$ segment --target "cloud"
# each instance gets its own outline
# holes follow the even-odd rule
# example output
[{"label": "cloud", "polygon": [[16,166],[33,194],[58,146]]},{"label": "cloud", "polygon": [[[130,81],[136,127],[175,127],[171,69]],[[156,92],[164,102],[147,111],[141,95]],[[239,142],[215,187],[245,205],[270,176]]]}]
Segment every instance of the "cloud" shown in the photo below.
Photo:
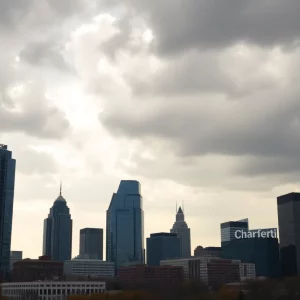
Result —
[{"label": "cloud", "polygon": [[12,107],[5,106],[3,102],[0,102],[0,127],[2,132],[23,132],[27,134],[44,138],[63,138],[69,129],[69,124],[65,117],[64,113],[54,106],[49,105],[49,99],[47,99],[44,91],[42,85],[38,85],[37,83],[27,83],[27,84],[16,87],[11,91],[11,100]]},{"label": "cloud", "polygon": [[165,55],[178,53],[193,48],[220,48],[242,42],[247,42],[259,45],[269,46],[286,45],[292,45],[299,42],[299,30],[300,26],[297,13],[300,9],[300,3],[296,0],[289,0],[285,1],[279,0],[271,1],[265,0],[261,1],[257,0],[219,0],[215,1],[197,0],[192,0],[187,3],[182,0],[178,0],[172,1],[172,5],[168,0],[157,0],[153,1],[141,0],[128,0],[139,14],[144,16],[155,33],[157,46],[158,51]]}]

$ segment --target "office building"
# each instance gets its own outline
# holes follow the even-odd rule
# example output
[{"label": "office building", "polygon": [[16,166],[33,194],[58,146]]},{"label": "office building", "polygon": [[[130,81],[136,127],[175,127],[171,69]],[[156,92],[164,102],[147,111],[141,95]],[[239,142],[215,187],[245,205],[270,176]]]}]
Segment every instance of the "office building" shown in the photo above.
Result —
[{"label": "office building", "polygon": [[135,288],[158,289],[174,288],[181,284],[183,280],[183,270],[181,267],[163,266],[154,266],[139,265],[137,266],[125,267],[121,267],[118,272],[118,280],[127,288],[135,289]]},{"label": "office building", "polygon": [[220,225],[221,229],[221,243],[226,242],[228,242],[234,239],[236,239],[236,235],[235,237],[236,231],[242,230],[247,231],[248,231],[249,227],[249,224],[248,219],[242,219],[244,220],[235,221],[231,221],[223,223]]},{"label": "office building", "polygon": [[176,233],[156,233],[150,235],[150,238],[147,238],[147,266],[159,266],[161,260],[177,258],[181,257],[180,239],[178,237]]},{"label": "office building", "polygon": [[102,293],[105,293],[106,289],[106,283],[97,281],[96,282],[86,281],[71,282],[65,281],[40,281],[40,282],[2,283],[1,286],[1,293],[3,297],[9,300],[21,300],[25,299],[46,300],[50,300],[54,299],[59,300],[64,300],[68,298],[68,296],[83,295],[90,295]]},{"label": "office building", "polygon": [[12,157],[12,152],[8,150],[7,145],[0,144],[0,204],[1,208],[0,213],[0,280],[6,278],[10,270],[10,257],[11,245],[12,223],[13,211],[14,195],[15,175],[16,161]]},{"label": "office building", "polygon": [[10,270],[13,270],[13,265],[14,263],[22,260],[23,252],[21,251],[11,251],[10,258]]},{"label": "office building", "polygon": [[139,181],[121,180],[117,193],[113,194],[107,213],[106,238],[106,249],[107,261],[114,262],[117,269],[122,265],[135,264],[144,264],[144,223],[143,200]]},{"label": "office building", "polygon": [[198,279],[202,280],[206,284],[211,287],[217,287],[224,284],[236,282],[240,282],[243,278],[245,281],[245,277],[253,279],[255,276],[252,269],[256,267],[252,264],[244,264],[239,260],[223,259],[219,258],[207,257],[190,257],[192,258],[178,259],[160,261],[162,266],[176,266],[184,268],[183,269],[184,280]]},{"label": "office building", "polygon": [[181,246],[181,257],[183,258],[187,258],[191,256],[191,238],[190,229],[185,221],[185,218],[184,213],[181,207],[180,206],[176,215],[176,220],[171,230],[169,231],[172,233],[176,233],[180,240]]},{"label": "office building", "polygon": [[94,259],[103,260],[103,229],[99,228],[85,228],[80,230],[80,255],[88,255],[90,259]]},{"label": "office building", "polygon": [[206,257],[221,257],[221,247],[208,247],[204,248],[201,246],[197,246],[194,251],[194,256],[197,257],[201,257],[199,256]]},{"label": "office building", "polygon": [[66,201],[62,195],[61,187],[59,197],[55,201],[52,207],[48,216],[44,221],[43,248],[43,256],[50,256],[53,260],[58,261],[65,261],[71,259],[72,245],[72,221],[69,208]]},{"label": "office building", "polygon": [[69,277],[79,276],[93,278],[101,278],[105,279],[114,277],[115,273],[114,262],[107,262],[102,260],[96,259],[91,259],[87,257],[83,256],[79,256],[74,259],[64,262],[64,274]]},{"label": "office building", "polygon": [[[235,238],[227,242],[222,242],[222,249],[221,258],[241,260],[244,263],[251,263],[255,264],[256,274],[259,277],[278,278],[280,274],[279,249],[278,239],[272,235],[277,229],[263,229],[259,230],[248,230],[247,235],[245,234],[243,238]],[[242,231],[236,236],[240,237]]]},{"label": "office building", "polygon": [[12,274],[12,280],[15,282],[40,281],[38,280],[50,280],[63,279],[63,262],[55,261],[51,261],[50,257],[42,256],[37,259],[24,259],[20,261],[14,263]]},{"label": "office building", "polygon": [[296,276],[300,276],[300,209],[300,193],[289,193],[291,194],[284,195],[277,198],[278,218],[280,245],[281,266],[282,276],[285,277]]}]

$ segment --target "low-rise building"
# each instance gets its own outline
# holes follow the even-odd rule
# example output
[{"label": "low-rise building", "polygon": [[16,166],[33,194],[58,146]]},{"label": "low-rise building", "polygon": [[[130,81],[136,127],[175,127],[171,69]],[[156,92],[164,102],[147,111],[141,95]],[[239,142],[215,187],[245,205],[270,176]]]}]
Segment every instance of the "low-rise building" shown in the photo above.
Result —
[{"label": "low-rise building", "polygon": [[64,262],[64,273],[67,277],[74,276],[78,276],[96,278],[110,278],[114,277],[115,273],[115,268],[113,262],[109,262],[96,259],[90,259],[86,256],[79,256],[74,259]]},{"label": "low-rise building", "polygon": [[127,287],[132,288],[137,288],[141,287],[146,288],[165,288],[177,286],[178,284],[182,283],[184,277],[183,274],[183,270],[181,267],[165,266],[155,266],[139,265],[137,266],[125,267],[121,267],[118,271],[118,278],[121,283]]},{"label": "low-rise building", "polygon": [[38,282],[22,282],[2,283],[1,286],[2,296],[10,300],[32,299],[39,300],[46,300],[50,299],[63,300],[67,298],[67,296],[74,295],[89,295],[97,293],[104,293],[106,290],[106,286],[105,282],[92,282],[88,281],[82,282],[51,281],[50,281],[42,281]]},{"label": "low-rise building", "polygon": [[33,281],[44,280],[63,279],[63,262],[53,261],[48,257],[42,256],[38,259],[24,259],[20,261],[14,263],[13,267],[12,276],[12,280],[15,282],[26,282]]},{"label": "low-rise building", "polygon": [[197,257],[221,257],[221,247],[208,247],[204,248],[201,246],[197,246],[194,251],[194,256]]},{"label": "low-rise building", "polygon": [[224,259],[212,257],[194,257],[190,258],[184,259],[164,260],[160,262],[162,266],[179,266],[183,268],[184,280],[195,279],[200,279],[204,282],[210,286],[214,286],[228,283],[237,282],[255,277],[255,266],[252,264],[242,264],[241,261],[237,260]]}]

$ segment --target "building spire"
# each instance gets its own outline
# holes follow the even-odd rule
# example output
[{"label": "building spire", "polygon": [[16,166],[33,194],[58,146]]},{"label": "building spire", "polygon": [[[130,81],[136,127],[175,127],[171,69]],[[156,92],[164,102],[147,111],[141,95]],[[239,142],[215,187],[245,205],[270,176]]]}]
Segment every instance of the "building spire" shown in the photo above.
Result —
[{"label": "building spire", "polygon": [[62,181],[60,181],[60,192],[59,196],[62,196]]}]

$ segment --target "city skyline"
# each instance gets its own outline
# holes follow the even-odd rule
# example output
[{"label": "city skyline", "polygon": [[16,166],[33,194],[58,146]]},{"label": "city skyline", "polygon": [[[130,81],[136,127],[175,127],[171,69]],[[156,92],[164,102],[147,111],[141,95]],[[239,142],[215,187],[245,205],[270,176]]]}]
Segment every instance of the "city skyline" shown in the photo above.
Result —
[{"label": "city skyline", "polygon": [[258,0],[188,1],[183,7],[179,0],[169,5],[170,0],[153,1],[137,0],[114,1],[92,0],[56,1],[8,1],[5,10],[1,10],[0,41],[3,48],[0,64],[2,72],[0,79],[0,142],[8,145],[17,160],[16,182],[12,242],[12,248],[24,250],[24,257],[38,257],[42,238],[40,223],[57,195],[57,186],[61,178],[64,183],[64,191],[74,219],[74,254],[79,252],[79,229],[86,227],[104,227],[107,202],[121,179],[137,179],[143,184],[145,217],[145,237],[153,232],[168,231],[174,220],[173,214],[176,201],[185,201],[185,210],[192,233],[192,249],[198,245],[219,245],[219,224],[227,220],[237,220],[247,214],[254,228],[271,228],[277,226],[276,196],[299,190],[299,117],[300,111],[297,72],[299,64],[299,17],[300,2],[295,0],[277,1],[275,6]]}]

